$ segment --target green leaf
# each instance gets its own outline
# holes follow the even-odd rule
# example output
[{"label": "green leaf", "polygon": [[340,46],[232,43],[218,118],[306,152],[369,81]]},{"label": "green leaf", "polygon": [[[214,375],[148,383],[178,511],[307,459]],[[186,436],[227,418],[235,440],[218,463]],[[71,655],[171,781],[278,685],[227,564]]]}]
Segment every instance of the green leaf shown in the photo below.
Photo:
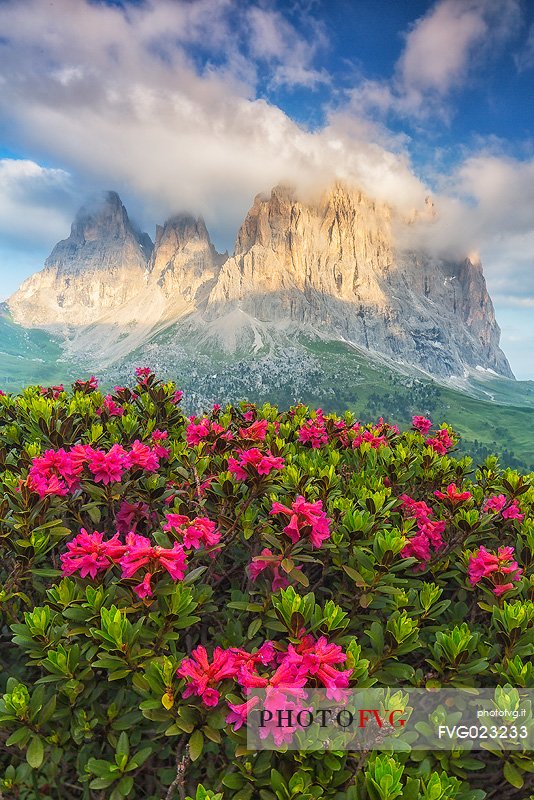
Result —
[{"label": "green leaf", "polygon": [[523,777],[518,769],[510,762],[506,762],[504,765],[503,772],[504,776],[508,783],[518,789],[522,787],[524,783]]},{"label": "green leaf", "polygon": [[40,737],[36,735],[34,735],[31,740],[26,753],[26,759],[29,765],[34,769],[38,769],[41,767],[44,757],[44,748],[43,743]]},{"label": "green leaf", "polygon": [[25,745],[30,738],[31,732],[27,727],[21,727],[9,736],[9,737],[6,741],[6,746],[19,745]]},{"label": "green leaf", "polygon": [[189,750],[190,756],[192,761],[196,761],[202,753],[204,744],[204,736],[200,730],[196,730],[192,735],[189,741]]}]

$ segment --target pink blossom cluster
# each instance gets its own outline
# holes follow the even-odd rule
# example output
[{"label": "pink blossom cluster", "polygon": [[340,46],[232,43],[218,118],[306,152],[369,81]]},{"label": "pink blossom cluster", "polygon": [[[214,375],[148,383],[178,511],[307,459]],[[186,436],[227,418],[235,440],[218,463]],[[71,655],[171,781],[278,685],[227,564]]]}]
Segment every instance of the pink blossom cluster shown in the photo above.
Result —
[{"label": "pink blossom cluster", "polygon": [[126,536],[125,545],[120,540],[117,533],[111,539],[104,541],[104,534],[96,531],[90,534],[83,527],[79,534],[67,544],[67,552],[61,555],[62,570],[64,575],[71,575],[79,571],[81,578],[89,576],[94,579],[99,572],[104,571],[115,564],[121,567],[123,580],[131,578],[140,570],[147,568],[141,582],[132,589],[141,598],[152,595],[151,579],[155,573],[165,569],[174,581],[184,580],[186,564],[186,557],[183,547],[175,542],[172,549],[152,545],[152,541],[131,531]]},{"label": "pink blossom cluster", "polygon": [[460,492],[455,483],[450,483],[446,488],[446,492],[439,491],[435,491],[434,494],[438,499],[450,502],[454,506],[455,506],[473,497],[469,491]]},{"label": "pink blossom cluster", "polygon": [[27,484],[31,490],[37,492],[41,498],[50,495],[64,496],[78,488],[83,471],[87,467],[95,482],[106,484],[121,480],[125,471],[137,468],[150,472],[158,471],[160,461],[157,453],[147,445],[137,439],[128,450],[118,444],[114,444],[108,451],[95,449],[90,445],[79,444],[69,449],[49,450],[42,455],[33,459],[28,475]]},{"label": "pink blossom cluster", "polygon": [[407,495],[400,495],[404,515],[408,518],[416,519],[417,533],[411,537],[400,553],[403,558],[415,557],[419,562],[419,569],[424,569],[431,557],[432,551],[438,552],[444,547],[443,535],[446,527],[446,520],[430,520],[434,512],[424,501],[417,501]]},{"label": "pink blossom cluster", "polygon": [[148,378],[153,374],[151,369],[148,367],[137,367],[135,370],[135,374],[138,379],[138,383],[142,386],[146,386],[148,382]]},{"label": "pink blossom cluster", "polygon": [[437,453],[440,455],[446,455],[449,450],[455,445],[448,431],[445,427],[444,429],[440,429],[435,433],[434,437],[430,437],[425,440],[425,444],[433,449]]},{"label": "pink blossom cluster", "polygon": [[330,524],[332,520],[327,517],[322,507],[322,501],[308,502],[303,496],[299,495],[290,507],[284,505],[278,502],[274,502],[270,511],[270,515],[282,515],[289,519],[288,523],[283,530],[294,545],[302,537],[308,537],[313,547],[320,548],[323,541],[330,537]]},{"label": "pink blossom cluster", "polygon": [[428,434],[432,427],[432,422],[424,416],[417,415],[412,417],[412,427],[423,435]]},{"label": "pink blossom cluster", "polygon": [[[176,674],[188,682],[183,693],[184,699],[193,695],[200,697],[206,707],[215,707],[220,699],[220,684],[227,679],[231,679],[241,687],[246,697],[252,689],[264,689],[267,694],[286,691],[292,693],[294,697],[305,696],[301,690],[305,685],[324,686],[327,690],[327,696],[332,699],[340,699],[342,689],[347,689],[352,671],[337,668],[348,659],[341,647],[329,642],[324,635],[317,640],[311,635],[304,635],[297,644],[289,644],[286,651],[277,651],[272,642],[267,641],[253,654],[235,646],[227,649],[215,647],[211,661],[205,647],[201,644],[193,650],[190,657],[184,659]],[[226,720],[237,730],[245,723],[248,715],[255,702],[247,701],[241,704],[229,704],[230,713]]]},{"label": "pink blossom cluster", "polygon": [[213,442],[219,437],[228,440],[232,440],[233,436],[232,432],[227,430],[217,422],[212,422],[209,418],[205,417],[199,420],[199,422],[195,422],[196,418],[193,416],[189,418],[189,424],[186,429],[186,441],[189,447],[192,447],[208,440]]},{"label": "pink blossom cluster", "polygon": [[502,494],[489,497],[485,502],[483,508],[484,511],[493,511],[496,513],[501,513],[502,518],[507,519],[516,519],[521,522],[524,518],[524,514],[520,511],[517,499],[513,499],[510,503],[506,496]]},{"label": "pink blossom cluster", "polygon": [[253,441],[264,441],[266,437],[268,425],[268,420],[262,419],[254,422],[247,427],[239,428],[239,435],[241,439]]},{"label": "pink blossom cluster", "polygon": [[168,440],[168,432],[157,429],[152,432],[151,441],[153,452],[161,459],[166,459],[170,457],[171,453],[171,449],[163,445],[162,443]]},{"label": "pink blossom cluster", "polygon": [[273,470],[282,469],[285,463],[283,457],[274,457],[269,449],[264,454],[257,448],[238,451],[237,458],[231,457],[228,458],[228,470],[239,480],[245,480],[248,478],[255,478],[269,475]]},{"label": "pink blossom cluster", "polygon": [[41,395],[51,399],[58,399],[61,393],[65,391],[63,384],[50,387],[40,387],[40,391]]},{"label": "pink blossom cluster", "polygon": [[499,596],[513,589],[513,582],[519,581],[523,571],[518,565],[517,561],[513,560],[514,548],[510,546],[506,546],[498,548],[497,554],[489,552],[482,545],[477,552],[470,557],[468,565],[468,573],[471,584],[474,585],[486,578],[492,585],[494,595]]},{"label": "pink blossom cluster", "polygon": [[375,431],[369,430],[365,430],[353,439],[352,446],[355,449],[359,448],[364,442],[370,443],[372,449],[378,449],[383,446],[388,446],[388,442],[386,436],[379,434]]},{"label": "pink blossom cluster", "polygon": [[298,439],[301,443],[310,444],[313,449],[318,449],[327,444],[329,440],[322,409],[318,408],[315,413],[315,416],[306,420],[300,428],[298,432]]},{"label": "pink blossom cluster", "polygon": [[94,375],[85,381],[81,380],[77,380],[72,384],[73,391],[81,391],[87,393],[98,390],[98,379]]},{"label": "pink blossom cluster", "polygon": [[[212,548],[220,542],[221,538],[221,534],[216,527],[216,523],[205,517],[198,517],[192,520],[188,516],[172,513],[165,514],[167,521],[162,530],[168,532],[172,532],[176,535],[180,536],[183,546],[188,549]],[[215,557],[217,551],[211,551],[210,556]]]},{"label": "pink blossom cluster", "polygon": [[100,416],[104,413],[111,417],[114,416],[122,416],[124,413],[124,408],[115,402],[110,394],[107,394],[104,398],[101,406],[96,409],[96,413]]}]

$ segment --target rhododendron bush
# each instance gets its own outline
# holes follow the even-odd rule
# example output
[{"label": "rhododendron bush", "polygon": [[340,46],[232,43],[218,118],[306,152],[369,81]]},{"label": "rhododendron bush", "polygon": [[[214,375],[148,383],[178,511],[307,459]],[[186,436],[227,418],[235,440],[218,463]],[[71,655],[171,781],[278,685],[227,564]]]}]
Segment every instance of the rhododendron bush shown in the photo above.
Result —
[{"label": "rhododendron bush", "polygon": [[334,702],[347,687],[534,687],[533,628],[534,477],[501,469],[493,456],[480,465],[455,457],[456,434],[447,426],[416,415],[411,430],[400,431],[383,420],[367,423],[298,405],[285,412],[271,406],[216,407],[195,419],[183,414],[179,389],[138,368],[135,385],[100,393],[96,379],[76,382],[72,389],[31,387],[18,396],[0,395],[0,467],[4,489],[0,506],[0,791],[3,798],[95,800],[197,798],[282,800],[325,797],[340,800],[481,800],[498,796],[519,800],[531,794],[532,761],[528,753],[493,749],[477,751],[351,752],[247,751],[247,718],[258,701],[253,689],[322,687]]}]

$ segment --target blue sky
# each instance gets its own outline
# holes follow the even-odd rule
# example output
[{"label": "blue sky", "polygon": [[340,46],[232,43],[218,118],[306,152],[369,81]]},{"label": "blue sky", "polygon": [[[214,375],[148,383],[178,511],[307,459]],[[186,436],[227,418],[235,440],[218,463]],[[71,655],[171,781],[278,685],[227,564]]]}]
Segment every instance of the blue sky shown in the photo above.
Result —
[{"label": "blue sky", "polygon": [[110,187],[118,190],[131,215],[153,236],[155,224],[181,209],[203,214],[218,249],[232,249],[237,229],[255,194],[285,179],[305,188],[326,184],[341,176],[406,213],[422,206],[430,193],[439,215],[431,230],[418,230],[416,238],[441,256],[479,252],[502,332],[502,344],[517,377],[534,379],[534,75],[534,3],[524,0],[254,0],[157,0],[112,2],[75,0],[0,0],[0,297],[8,297],[25,277],[39,268],[57,240],[67,236],[73,213],[89,192]]}]

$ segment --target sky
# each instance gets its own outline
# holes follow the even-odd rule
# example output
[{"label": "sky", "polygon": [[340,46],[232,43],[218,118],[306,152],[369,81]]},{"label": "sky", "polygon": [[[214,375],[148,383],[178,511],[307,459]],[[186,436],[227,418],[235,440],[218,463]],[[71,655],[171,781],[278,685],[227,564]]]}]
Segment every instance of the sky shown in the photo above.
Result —
[{"label": "sky", "polygon": [[284,181],[306,189],[327,186],[335,179],[345,179],[405,214],[424,207],[425,196],[432,196],[438,219],[414,227],[415,242],[445,257],[479,253],[502,333],[501,344],[518,379],[534,379],[534,3],[528,0],[181,0],[0,0],[0,298],[7,298],[27,276],[39,269],[55,243],[68,235],[74,213],[88,195],[107,188],[118,191],[132,218],[154,238],[155,225],[179,210],[202,214],[217,249],[232,251],[238,228],[256,194]]}]

